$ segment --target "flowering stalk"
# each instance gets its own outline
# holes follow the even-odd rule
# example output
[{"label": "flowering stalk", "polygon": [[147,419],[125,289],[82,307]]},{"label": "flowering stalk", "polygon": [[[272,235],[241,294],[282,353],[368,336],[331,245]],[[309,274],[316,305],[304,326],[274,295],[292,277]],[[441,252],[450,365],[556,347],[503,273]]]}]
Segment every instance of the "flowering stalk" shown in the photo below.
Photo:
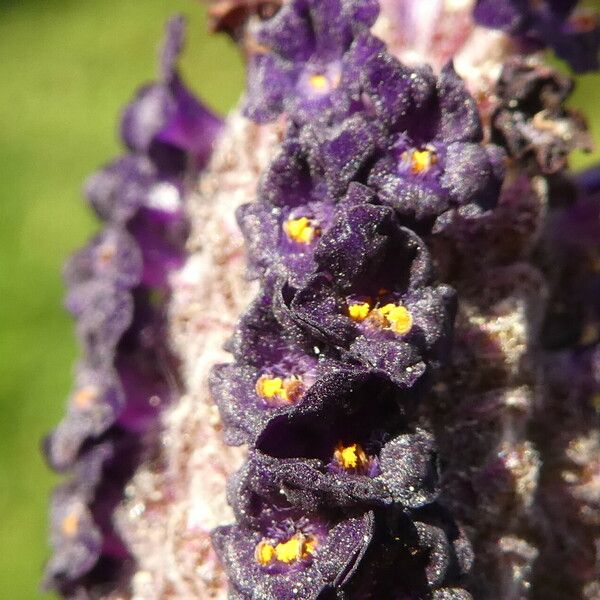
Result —
[{"label": "flowering stalk", "polygon": [[598,521],[599,428],[596,420],[598,316],[596,286],[598,174],[576,181],[565,176],[569,151],[592,146],[582,117],[564,106],[573,84],[544,64],[538,50],[549,44],[578,71],[597,67],[600,25],[571,2],[463,2],[432,0],[426,12],[416,0],[290,0],[284,3],[216,1],[212,8],[215,28],[230,32],[248,55],[248,87],[241,107],[223,125],[184,89],[173,67],[183,39],[181,20],[170,21],[159,82],[143,89],[123,115],[123,138],[131,153],[89,180],[88,197],[108,228],[67,265],[68,306],[77,317],[85,357],[68,415],[45,443],[51,465],[74,476],[57,491],[53,505],[55,555],[47,566],[47,582],[68,597],[112,598],[350,599],[595,598],[600,585],[594,570]]}]

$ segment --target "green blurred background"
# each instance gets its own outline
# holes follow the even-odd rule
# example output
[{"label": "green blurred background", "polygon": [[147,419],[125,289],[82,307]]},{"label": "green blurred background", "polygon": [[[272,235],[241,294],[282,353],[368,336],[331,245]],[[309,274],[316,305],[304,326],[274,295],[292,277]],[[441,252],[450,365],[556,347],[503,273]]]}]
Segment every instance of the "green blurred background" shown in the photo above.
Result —
[{"label": "green blurred background", "polygon": [[[161,37],[164,20],[175,11],[189,15],[189,41],[182,67],[185,78],[206,102],[223,114],[235,104],[243,85],[243,69],[236,50],[224,36],[208,36],[205,30],[205,8],[192,0],[0,0],[0,546],[0,600],[24,600],[53,597],[39,592],[38,581],[47,554],[46,507],[49,491],[58,479],[48,472],[38,452],[39,439],[59,420],[70,385],[71,369],[76,353],[71,323],[61,306],[63,288],[60,271],[64,259],[90,235],[97,225],[81,199],[80,188],[85,176],[120,151],[115,128],[119,110],[140,83],[153,77],[157,44]],[[595,139],[600,140],[600,76],[583,77],[572,103],[586,109],[591,118]],[[600,161],[600,153],[590,156],[574,156],[573,165],[578,168]]]}]

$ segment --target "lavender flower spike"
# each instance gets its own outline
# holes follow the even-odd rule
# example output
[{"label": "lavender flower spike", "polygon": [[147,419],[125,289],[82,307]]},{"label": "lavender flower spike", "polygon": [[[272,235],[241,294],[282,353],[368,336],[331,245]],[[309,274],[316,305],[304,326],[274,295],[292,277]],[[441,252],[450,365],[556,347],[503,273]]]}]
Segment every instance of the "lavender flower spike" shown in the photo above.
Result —
[{"label": "lavender flower spike", "polygon": [[286,2],[213,0],[213,28],[230,33],[248,58],[247,90],[224,124],[185,90],[175,67],[183,43],[183,21],[170,20],[157,81],[144,87],[124,112],[121,129],[127,153],[88,179],[85,195],[106,227],[66,264],[67,307],[76,318],[82,352],[66,417],[43,444],[50,466],[69,475],[52,498],[52,539],[55,552],[47,564],[45,584],[69,598],[156,600],[474,600],[595,599],[599,597],[600,431],[599,175],[597,169],[573,178],[567,170],[571,150],[592,148],[584,117],[565,106],[574,82],[544,63],[543,47],[551,46],[578,71],[597,67],[598,21],[571,1],[290,0]]}]

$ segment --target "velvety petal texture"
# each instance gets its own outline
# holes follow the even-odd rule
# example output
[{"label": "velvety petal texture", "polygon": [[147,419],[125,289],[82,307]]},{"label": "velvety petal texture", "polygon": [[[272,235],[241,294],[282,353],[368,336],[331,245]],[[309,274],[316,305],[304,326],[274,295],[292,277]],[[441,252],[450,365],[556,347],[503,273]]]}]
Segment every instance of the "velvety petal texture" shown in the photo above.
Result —
[{"label": "velvety petal texture", "polygon": [[170,274],[183,264],[187,225],[182,205],[187,180],[206,164],[221,123],[182,86],[175,64],[183,46],[184,22],[179,16],[168,22],[158,81],[142,89],[125,111],[122,126],[123,140],[130,152],[90,177],[86,185],[86,195],[105,227],[64,267],[68,291],[65,305],[74,317],[83,355],[76,369],[75,386],[68,403],[66,416],[43,443],[47,460],[54,469],[71,474],[69,481],[58,487],[53,497],[51,541],[55,551],[46,568],[45,585],[70,598],[95,598],[116,586],[132,567],[127,550],[114,529],[113,512],[123,496],[123,490],[142,457],[142,445],[150,443],[161,409],[170,403],[177,386],[176,366],[164,334],[165,308],[168,299]]},{"label": "velvety petal texture", "polygon": [[371,55],[384,46],[369,35],[368,30],[378,15],[378,3],[374,0],[292,0],[249,34],[253,36],[249,61],[245,111],[248,117],[260,122],[272,121],[283,111],[302,123],[324,112],[341,108],[349,109],[353,102],[357,101],[360,90],[352,76]]},{"label": "velvety petal texture", "polygon": [[[418,407],[449,352],[456,306],[455,291],[436,282],[433,264],[422,234],[443,228],[454,212],[473,220],[495,205],[503,175],[504,152],[498,147],[484,144],[476,105],[450,64],[437,78],[430,69],[409,69],[390,56],[364,28],[364,21],[345,22],[350,3],[292,1],[256,31],[257,55],[251,58],[247,114],[261,123],[284,112],[289,119],[281,148],[260,180],[257,201],[240,207],[236,216],[246,241],[249,275],[259,281],[261,291],[240,319],[227,346],[234,362],[214,366],[209,384],[223,423],[226,443],[249,445],[250,452],[241,470],[229,481],[228,495],[237,523],[215,530],[213,541],[229,577],[231,598],[264,600],[270,598],[432,598],[435,591],[469,598],[459,584],[470,567],[470,546],[458,527],[436,502],[440,488],[435,438],[413,421]],[[315,100],[298,90],[308,69],[314,85],[329,82],[330,57],[342,63],[338,87]],[[356,10],[371,14],[369,7],[354,3]],[[332,27],[325,36],[320,25],[326,21]]]}]

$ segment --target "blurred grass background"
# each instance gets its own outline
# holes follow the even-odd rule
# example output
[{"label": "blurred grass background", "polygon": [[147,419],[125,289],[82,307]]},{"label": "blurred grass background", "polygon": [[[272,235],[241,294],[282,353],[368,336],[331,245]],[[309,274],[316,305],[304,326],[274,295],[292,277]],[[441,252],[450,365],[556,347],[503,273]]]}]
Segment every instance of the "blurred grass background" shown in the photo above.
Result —
[{"label": "blurred grass background", "polygon": [[[76,355],[71,322],[61,307],[63,286],[59,271],[65,258],[97,228],[80,195],[81,182],[95,168],[120,152],[115,129],[119,111],[138,85],[154,75],[157,44],[161,38],[164,20],[175,11],[189,15],[188,47],[181,67],[186,80],[208,104],[224,113],[235,104],[243,85],[243,69],[235,48],[222,36],[208,36],[205,30],[205,9],[192,0],[0,0],[0,273],[0,543],[0,599],[21,600],[53,597],[39,592],[38,581],[47,552],[46,509],[49,491],[58,479],[48,472],[38,452],[39,440],[60,418],[71,381],[71,368]],[[572,103],[587,110],[596,140],[600,138],[600,76],[587,76],[582,78]],[[574,155],[573,166],[577,168],[600,161],[600,153],[590,156]]]}]

